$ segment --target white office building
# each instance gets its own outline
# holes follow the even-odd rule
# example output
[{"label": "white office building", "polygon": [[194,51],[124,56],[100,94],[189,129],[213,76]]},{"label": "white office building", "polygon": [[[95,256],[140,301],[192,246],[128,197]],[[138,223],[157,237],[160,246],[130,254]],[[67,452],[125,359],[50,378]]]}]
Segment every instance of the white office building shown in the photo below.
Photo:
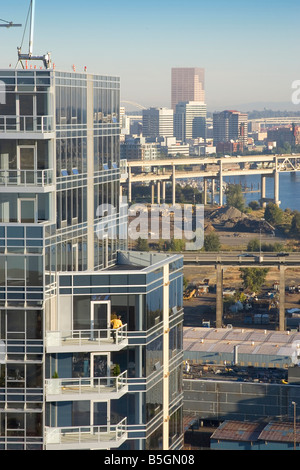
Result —
[{"label": "white office building", "polygon": [[143,136],[148,137],[173,137],[173,110],[166,108],[151,108],[143,111]]}]

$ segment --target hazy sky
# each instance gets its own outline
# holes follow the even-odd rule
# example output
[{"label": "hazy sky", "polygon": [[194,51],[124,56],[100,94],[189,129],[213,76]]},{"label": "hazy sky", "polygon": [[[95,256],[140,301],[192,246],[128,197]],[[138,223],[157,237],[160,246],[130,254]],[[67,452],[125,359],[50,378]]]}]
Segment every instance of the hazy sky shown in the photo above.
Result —
[{"label": "hazy sky", "polygon": [[[34,50],[35,55],[51,52],[53,61],[59,70],[71,71],[74,63],[77,71],[82,71],[85,65],[90,73],[118,75],[121,79],[121,98],[149,106],[170,106],[171,96],[171,67],[204,67],[206,72],[206,100],[209,109],[219,109],[225,107],[236,107],[240,104],[254,102],[291,102],[292,82],[300,79],[299,47],[300,43],[300,0],[154,0],[149,1],[121,0],[36,0]],[[17,61],[17,48],[21,43],[30,0],[0,0],[0,18],[24,24],[22,28],[0,28],[0,68],[7,68],[11,63],[14,68]],[[22,51],[28,52],[28,34],[26,33]],[[300,110],[300,105],[294,106],[296,110]]]}]

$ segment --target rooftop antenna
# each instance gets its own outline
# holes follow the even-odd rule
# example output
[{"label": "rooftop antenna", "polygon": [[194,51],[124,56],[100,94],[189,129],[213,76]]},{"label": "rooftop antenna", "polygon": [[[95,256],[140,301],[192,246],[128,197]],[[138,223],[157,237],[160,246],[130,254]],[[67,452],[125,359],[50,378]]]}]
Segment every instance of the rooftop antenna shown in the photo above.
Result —
[{"label": "rooftop antenna", "polygon": [[35,4],[35,0],[31,0],[28,14],[28,16],[30,12],[30,22],[29,45],[29,49],[28,54],[22,54],[21,52],[22,44],[18,49],[18,63],[21,62],[23,69],[24,67],[22,61],[32,60],[39,61],[39,60],[43,61],[45,69],[49,69],[51,65],[51,61],[50,54],[48,53],[42,56],[34,56],[33,53],[33,48],[34,26]]}]

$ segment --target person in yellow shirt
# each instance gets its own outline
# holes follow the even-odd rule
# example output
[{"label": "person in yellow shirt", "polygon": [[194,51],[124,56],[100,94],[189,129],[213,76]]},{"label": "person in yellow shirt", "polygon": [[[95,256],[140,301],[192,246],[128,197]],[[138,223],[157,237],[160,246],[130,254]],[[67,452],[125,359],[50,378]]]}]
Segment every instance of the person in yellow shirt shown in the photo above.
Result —
[{"label": "person in yellow shirt", "polygon": [[116,317],[118,318],[114,318],[111,320],[112,334],[114,340],[114,344],[116,341],[116,329],[117,329],[124,325],[123,324],[120,316]]}]

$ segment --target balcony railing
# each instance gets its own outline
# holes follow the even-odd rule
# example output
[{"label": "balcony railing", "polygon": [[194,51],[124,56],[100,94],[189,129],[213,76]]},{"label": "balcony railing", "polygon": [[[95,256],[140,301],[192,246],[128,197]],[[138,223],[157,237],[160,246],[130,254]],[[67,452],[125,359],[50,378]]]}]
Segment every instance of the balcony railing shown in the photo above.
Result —
[{"label": "balcony railing", "polygon": [[127,437],[127,418],[125,418],[115,425],[110,425],[71,427],[65,427],[57,428],[47,427],[45,436],[46,444],[46,448],[58,449],[80,449],[97,448],[102,449],[119,446]]},{"label": "balcony railing", "polygon": [[86,377],[82,378],[62,379],[46,379],[46,395],[49,397],[55,395],[57,401],[59,396],[62,400],[66,400],[65,396],[73,395],[77,397],[83,397],[89,394],[99,395],[110,394],[116,394],[127,391],[127,370],[115,377],[94,377],[90,378]]},{"label": "balcony railing", "polygon": [[54,128],[54,123],[53,116],[13,116],[7,115],[5,116],[0,116],[0,133],[19,132],[42,133],[46,133],[53,132]]},{"label": "balcony railing", "polygon": [[18,169],[12,170],[4,170],[0,169],[0,186],[37,186],[42,187],[53,184],[53,169],[37,170],[22,170]]},{"label": "balcony railing", "polygon": [[110,347],[114,345],[117,347],[127,344],[128,337],[127,328],[127,324],[126,324],[115,330],[109,329],[72,330],[50,331],[46,332],[46,345],[48,352],[56,350],[65,350],[79,347],[88,350],[102,350],[109,346]]}]

